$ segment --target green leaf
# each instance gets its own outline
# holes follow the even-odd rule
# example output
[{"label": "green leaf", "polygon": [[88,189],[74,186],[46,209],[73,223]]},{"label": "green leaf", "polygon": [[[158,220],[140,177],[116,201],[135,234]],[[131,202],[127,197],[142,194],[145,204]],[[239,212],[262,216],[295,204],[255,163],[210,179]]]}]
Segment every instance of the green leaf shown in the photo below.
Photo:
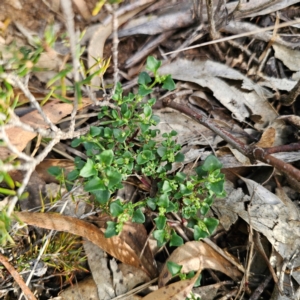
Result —
[{"label": "green leaf", "polygon": [[169,198],[168,194],[164,193],[165,194],[160,195],[159,199],[158,197],[157,205],[161,207],[167,208],[169,205]]},{"label": "green leaf", "polygon": [[155,125],[154,126],[158,124],[160,121],[160,120],[159,116],[153,115],[152,116],[150,120],[151,121],[151,125]]},{"label": "green leaf", "polygon": [[157,229],[159,230],[163,230],[164,229],[166,224],[166,220],[167,220],[165,216],[158,216],[158,217],[154,219],[154,220],[156,224]]},{"label": "green leaf", "polygon": [[49,167],[47,170],[47,172],[51,175],[55,177],[61,176],[63,172],[63,169],[61,167],[55,166],[51,166],[53,167]]},{"label": "green leaf", "polygon": [[221,169],[222,167],[222,165],[220,161],[213,155],[209,155],[205,160],[202,166],[202,169],[205,171],[211,172],[217,169]]},{"label": "green leaf", "polygon": [[179,274],[183,266],[171,261],[167,261],[167,268],[170,273],[171,273],[172,277],[173,277]]},{"label": "green leaf", "polygon": [[156,199],[154,198],[148,198],[147,201],[147,206],[154,211],[155,209],[156,211]]},{"label": "green leaf", "polygon": [[193,190],[188,188],[186,185],[187,184],[180,184],[180,192],[183,193],[181,194],[186,196],[192,194]]},{"label": "green leaf", "polygon": [[121,106],[121,114],[124,115],[128,110],[128,105],[125,103],[124,102]]},{"label": "green leaf", "polygon": [[200,211],[202,215],[206,215],[210,207],[207,203],[203,202],[201,205],[201,207]]},{"label": "green leaf", "polygon": [[84,166],[86,162],[81,159],[82,158],[76,157],[75,156],[75,160],[74,163],[77,169],[82,169]]},{"label": "green leaf", "polygon": [[144,107],[144,114],[146,118],[149,118],[152,114],[152,110],[150,106],[146,105]]},{"label": "green leaf", "polygon": [[194,285],[194,287],[199,287],[201,284],[202,274],[200,274]]},{"label": "green leaf", "polygon": [[69,174],[68,172],[67,179],[67,180],[72,181],[76,180],[78,178],[79,174],[79,170],[75,170],[71,171]]},{"label": "green leaf", "polygon": [[151,78],[147,72],[141,72],[138,77],[138,84],[145,85],[146,85],[152,81]]},{"label": "green leaf", "polygon": [[158,244],[158,248],[159,247],[163,246],[166,241],[165,240],[165,231],[163,230],[155,230],[153,233],[153,237],[157,240]]},{"label": "green leaf", "polygon": [[161,188],[162,192],[167,193],[171,191],[172,191],[172,189],[170,185],[169,181],[165,180],[163,183],[162,190]]},{"label": "green leaf", "polygon": [[177,136],[178,132],[177,134],[177,131],[173,130],[170,132],[170,136],[175,137],[173,136]]},{"label": "green leaf", "polygon": [[174,90],[176,87],[175,83],[171,76],[172,75],[168,75],[164,81],[162,88],[170,91]]},{"label": "green leaf", "polygon": [[132,222],[139,223],[144,223],[145,221],[145,217],[140,208],[139,208],[135,211],[134,211],[133,215]]},{"label": "green leaf", "polygon": [[139,165],[144,164],[149,161],[149,160],[154,158],[154,156],[152,152],[153,151],[147,150],[143,150],[145,151],[140,152],[138,155],[136,160]]},{"label": "green leaf", "polygon": [[110,166],[113,160],[114,156],[113,150],[109,149],[111,150],[105,150],[101,152],[98,156],[100,162],[105,165],[108,166]]},{"label": "green leaf", "polygon": [[152,71],[155,75],[157,71],[161,65],[161,61],[157,60],[156,58],[152,56],[148,56],[147,59],[146,65],[146,69],[150,70],[151,71]]},{"label": "green leaf", "polygon": [[90,180],[85,184],[84,189],[85,191],[92,192],[99,190],[106,190],[106,188],[103,182],[100,178],[97,177]]},{"label": "green leaf", "polygon": [[204,170],[203,170],[202,166],[197,166],[199,167],[195,168],[195,170],[199,178],[201,179],[207,176],[208,172]]},{"label": "green leaf", "polygon": [[197,225],[195,225],[194,228],[194,239],[197,241],[201,239],[203,239],[209,236],[209,233],[203,230]]},{"label": "green leaf", "polygon": [[110,189],[114,187],[115,185],[119,184],[122,180],[122,174],[117,171],[113,170],[108,170],[106,173],[107,179],[109,180],[108,187]]},{"label": "green leaf", "polygon": [[101,131],[101,128],[100,127],[92,126],[90,128],[90,133],[92,137],[94,137],[100,135]]},{"label": "green leaf", "polygon": [[156,103],[156,99],[154,98],[150,98],[152,99],[149,99],[147,103],[149,103],[147,104],[151,106],[151,107]]},{"label": "green leaf", "polygon": [[167,150],[167,148],[162,146],[158,148],[157,151],[158,155],[161,157],[162,157],[166,154]]},{"label": "green leaf", "polygon": [[151,93],[152,93],[153,90],[152,89],[147,87],[143,85],[140,85],[138,90],[138,94],[144,97],[145,96]]},{"label": "green leaf", "polygon": [[85,165],[80,171],[79,175],[82,177],[86,178],[97,175],[98,172],[97,171],[94,167],[94,161],[92,159],[88,158],[86,163]]},{"label": "green leaf", "polygon": [[111,128],[107,127],[105,127],[104,130],[104,137],[107,138],[111,138],[113,136],[113,132]]},{"label": "green leaf", "polygon": [[177,247],[182,245],[183,243],[183,239],[178,235],[174,232],[173,233],[171,236],[170,242],[170,246],[174,246]]},{"label": "green leaf", "polygon": [[219,223],[219,221],[217,219],[213,218],[204,218],[203,221],[205,224],[210,234],[214,234],[213,233],[217,227]]},{"label": "green leaf", "polygon": [[118,216],[122,213],[123,213],[124,209],[119,199],[115,201],[113,201],[110,205],[110,212],[113,217],[117,217]]},{"label": "green leaf", "polygon": [[106,204],[110,198],[111,192],[110,194],[109,190],[96,190],[98,191],[93,191],[92,193],[95,197],[96,201],[101,204]]},{"label": "green leaf", "polygon": [[224,180],[220,180],[220,181],[210,183],[207,185],[211,191],[212,191],[217,195],[221,195],[223,193],[224,189]]},{"label": "green leaf", "polygon": [[74,139],[71,143],[71,146],[74,148],[79,146],[82,142],[81,138],[76,138],[78,139]]},{"label": "green leaf", "polygon": [[117,223],[116,225],[116,223],[111,221],[107,221],[107,229],[105,231],[105,237],[108,238],[109,238],[118,234],[116,228]]},{"label": "green leaf", "polygon": [[183,183],[184,182],[186,178],[186,174],[185,174],[181,172],[177,172],[175,176],[175,180],[179,183]]},{"label": "green leaf", "polygon": [[183,154],[180,152],[176,154],[175,158],[175,162],[183,162],[185,157],[184,154]]}]

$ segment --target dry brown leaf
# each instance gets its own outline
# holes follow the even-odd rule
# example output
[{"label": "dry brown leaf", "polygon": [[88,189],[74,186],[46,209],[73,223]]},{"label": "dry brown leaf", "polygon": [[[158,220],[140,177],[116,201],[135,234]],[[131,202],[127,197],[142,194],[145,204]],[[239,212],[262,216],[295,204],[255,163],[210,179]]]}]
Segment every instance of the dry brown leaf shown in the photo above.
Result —
[{"label": "dry brown leaf", "polygon": [[81,15],[85,20],[86,21],[87,21],[91,18],[91,14],[88,8],[85,0],[73,0],[73,2],[79,11]]},{"label": "dry brown leaf", "polygon": [[[73,104],[63,103],[57,100],[53,101],[49,102],[45,105],[42,108],[46,116],[55,124],[63,118],[71,113],[73,109]],[[13,145],[21,152],[26,146],[28,142],[37,136],[37,134],[33,132],[26,131],[18,127],[13,127],[6,130],[6,133],[10,140]],[[31,126],[34,128],[42,128],[46,129],[48,126],[38,111],[35,110],[21,117],[20,119],[22,122]],[[0,159],[4,160],[6,158],[11,154],[9,150],[5,147],[0,147]],[[93,103],[90,100],[86,98],[82,99],[82,103],[79,109],[81,109]]]},{"label": "dry brown leaf", "polygon": [[128,244],[134,251],[139,258],[143,250],[143,254],[141,258],[142,265],[147,266],[147,268],[152,275],[157,276],[157,269],[154,257],[148,243],[148,235],[146,230],[143,224],[141,224],[128,222],[124,224],[123,229],[119,237]]},{"label": "dry brown leaf", "polygon": [[[183,266],[181,272],[186,273],[199,268],[206,269],[206,268],[213,269],[219,271],[236,280],[241,277],[242,273],[235,268],[232,264],[207,244],[201,241],[193,241],[185,244],[177,248],[170,256],[167,261],[171,261]],[[158,283],[160,287],[165,286],[172,277],[171,273],[167,270],[167,264],[165,264],[160,274]]]},{"label": "dry brown leaf", "polygon": [[114,257],[122,262],[143,270],[152,278],[156,275],[152,273],[153,266],[143,265],[140,259],[134,250],[123,240],[118,235],[111,238],[105,238],[104,233],[94,225],[82,220],[76,218],[65,216],[59,214],[43,213],[15,212],[16,218],[25,223],[47,229],[67,232],[84,237]]},{"label": "dry brown leaf", "polygon": [[146,300],[185,300],[189,294],[200,274],[202,270],[202,266],[199,267],[201,267],[198,271],[193,278],[186,280],[181,281],[165,286],[150,294],[143,298],[141,299]]},{"label": "dry brown leaf", "polygon": [[273,146],[273,144],[275,140],[276,132],[275,128],[271,127],[268,127],[263,133],[259,141],[256,145],[258,147],[267,148]]},{"label": "dry brown leaf", "polygon": [[70,286],[70,287],[63,291],[59,294],[59,297],[53,299],[66,300],[79,300],[84,299],[95,300],[99,300],[97,289],[97,287],[92,277],[88,277],[88,278],[75,284]]}]

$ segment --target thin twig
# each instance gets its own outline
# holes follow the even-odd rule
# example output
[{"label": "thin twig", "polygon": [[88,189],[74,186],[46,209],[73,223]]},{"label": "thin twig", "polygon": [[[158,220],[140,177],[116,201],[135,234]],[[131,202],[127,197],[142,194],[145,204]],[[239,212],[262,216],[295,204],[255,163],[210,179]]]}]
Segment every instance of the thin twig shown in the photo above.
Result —
[{"label": "thin twig", "polygon": [[178,52],[180,52],[201,47],[218,43],[243,37],[245,37],[259,33],[264,32],[271,30],[272,30],[277,27],[278,29],[281,28],[287,27],[293,25],[299,24],[300,22],[299,20],[294,20],[296,21],[285,22],[276,26],[271,26],[263,28],[255,29],[257,30],[250,31],[235,35],[207,42],[189,47],[173,51],[164,54],[169,55]]},{"label": "thin twig", "polygon": [[73,132],[75,129],[75,117],[77,113],[79,98],[78,92],[76,86],[80,80],[80,65],[79,58],[80,48],[80,44],[76,36],[75,30],[74,27],[74,15],[72,7],[72,2],[69,0],[65,0],[61,2],[61,3],[65,17],[67,30],[69,35],[70,41],[70,47],[72,58],[74,78],[75,90],[75,97],[74,102],[73,109],[71,113],[70,132]]},{"label": "thin twig", "polygon": [[232,146],[246,156],[252,161],[259,160],[273,166],[280,171],[293,178],[300,181],[300,171],[291,165],[280,160],[274,157],[267,153],[264,149],[255,146],[248,146],[237,139],[230,133],[217,125],[210,119],[197,113],[190,108],[182,104],[179,104],[169,98],[164,98],[163,102],[165,106],[170,107],[179,111],[185,114],[199,122],[201,124],[210,129],[221,137]]},{"label": "thin twig", "polygon": [[20,275],[9,262],[7,258],[0,253],[0,261],[12,276],[19,285],[22,290],[24,294],[27,298],[29,300],[37,300],[33,293],[31,291],[25,283],[23,279]]}]

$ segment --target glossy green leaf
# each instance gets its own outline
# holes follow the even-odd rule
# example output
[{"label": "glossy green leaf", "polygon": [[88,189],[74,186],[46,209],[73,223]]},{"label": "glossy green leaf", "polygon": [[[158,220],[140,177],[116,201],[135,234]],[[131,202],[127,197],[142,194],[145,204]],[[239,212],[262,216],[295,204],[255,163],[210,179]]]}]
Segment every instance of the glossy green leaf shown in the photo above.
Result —
[{"label": "glossy green leaf", "polygon": [[79,176],[86,178],[97,175],[98,172],[97,171],[94,167],[94,161],[92,159],[88,158],[86,163],[82,169],[81,168]]},{"label": "glossy green leaf", "polygon": [[145,221],[145,217],[140,208],[138,208],[138,209],[134,211],[133,215],[132,222],[139,223],[144,223]]},{"label": "glossy green leaf", "polygon": [[201,207],[200,211],[202,215],[206,215],[209,210],[210,207],[207,203],[203,202],[201,206]]},{"label": "glossy green leaf", "polygon": [[109,180],[108,187],[110,189],[121,182],[122,180],[122,174],[117,171],[113,170],[107,170],[106,175],[107,179]]},{"label": "glossy green leaf", "polygon": [[162,88],[170,91],[174,90],[176,87],[175,83],[171,76],[172,75],[168,75],[164,81]]},{"label": "glossy green leaf", "polygon": [[147,206],[154,211],[156,210],[156,199],[154,198],[148,198],[147,201]]},{"label": "glossy green leaf", "polygon": [[113,217],[118,217],[122,212],[123,214],[124,209],[119,199],[115,201],[113,201],[110,205],[110,212]]},{"label": "glossy green leaf", "polygon": [[100,178],[97,177],[90,180],[86,183],[85,182],[84,189],[86,191],[91,192],[99,190],[106,190],[106,188],[103,182]]},{"label": "glossy green leaf", "polygon": [[96,190],[98,191],[93,191],[92,193],[95,197],[96,201],[101,204],[106,204],[110,198],[111,192],[110,194],[109,190]]},{"label": "glossy green leaf", "polygon": [[76,180],[79,176],[79,170],[75,170],[71,171],[69,174],[68,172],[67,179],[67,180],[72,181]]},{"label": "glossy green leaf", "polygon": [[217,169],[221,169],[222,167],[222,165],[220,161],[213,155],[209,155],[205,160],[202,166],[202,169],[205,171],[211,172]]},{"label": "glossy green leaf", "polygon": [[170,246],[173,246],[178,247],[182,245],[183,243],[183,239],[178,235],[174,232],[173,233],[171,236],[170,242]]},{"label": "glossy green leaf", "polygon": [[152,89],[147,87],[143,85],[140,85],[138,91],[139,95],[143,96],[143,97],[151,93],[152,93],[153,90]]},{"label": "glossy green leaf", "polygon": [[166,241],[165,240],[165,231],[163,230],[155,230],[153,233],[153,237],[157,240],[158,244],[158,248],[159,247],[163,246]]},{"label": "glossy green leaf", "polygon": [[166,263],[168,271],[171,273],[172,277],[173,277],[179,274],[180,273],[183,266],[171,261],[167,261],[167,263]]},{"label": "glossy green leaf", "polygon": [[98,156],[99,157],[99,161],[103,164],[107,166],[110,166],[113,161],[114,157],[114,155],[113,150],[109,149],[111,150],[105,150],[101,152]]},{"label": "glossy green leaf", "polygon": [[219,180],[221,181],[213,182],[208,184],[209,189],[215,193],[217,195],[221,195],[223,193],[224,189],[224,180]]},{"label": "glossy green leaf", "polygon": [[167,208],[169,205],[169,198],[168,194],[164,193],[165,194],[160,195],[157,202],[157,205],[162,207]]},{"label": "glossy green leaf", "polygon": [[144,107],[144,114],[146,118],[149,118],[152,114],[152,110],[150,106],[146,105]]},{"label": "glossy green leaf", "polygon": [[183,154],[180,152],[176,154],[175,157],[175,162],[183,162],[185,157],[184,154]]},{"label": "glossy green leaf", "polygon": [[159,216],[154,219],[157,229],[162,230],[164,229],[166,224],[166,220],[167,220],[165,216]]},{"label": "glossy green leaf", "polygon": [[217,219],[213,218],[204,218],[203,221],[207,228],[207,229],[211,235],[214,232],[217,227],[219,223],[219,221]]},{"label": "glossy green leaf", "polygon": [[157,152],[161,158],[162,157],[167,153],[167,148],[162,146],[157,149]]},{"label": "glossy green leaf", "polygon": [[195,168],[195,170],[200,179],[201,179],[207,176],[208,172],[204,170],[203,170],[202,166],[197,166],[199,167]]},{"label": "glossy green leaf", "polygon": [[165,180],[163,183],[162,187],[161,189],[163,193],[167,193],[171,191],[172,191],[172,189],[170,185],[169,181]]},{"label": "glossy green leaf", "polygon": [[197,225],[195,225],[194,228],[194,239],[197,241],[201,239],[203,239],[209,236],[208,232],[207,232],[203,230]]},{"label": "glossy green leaf", "polygon": [[112,237],[118,234],[116,229],[116,225],[118,225],[114,222],[110,221],[107,222],[107,227],[105,231],[105,237],[108,238]]},{"label": "glossy green leaf", "polygon": [[141,72],[138,77],[138,84],[144,85],[148,85],[146,84],[151,83],[152,79],[151,78],[147,72]]},{"label": "glossy green leaf", "polygon": [[51,175],[55,177],[61,176],[63,172],[62,168],[57,166],[51,166],[53,167],[49,167],[47,170],[47,172]]},{"label": "glossy green leaf", "polygon": [[147,59],[146,65],[146,69],[148,69],[148,70],[153,72],[155,74],[161,65],[161,61],[157,60],[156,58],[152,56],[148,56]]}]

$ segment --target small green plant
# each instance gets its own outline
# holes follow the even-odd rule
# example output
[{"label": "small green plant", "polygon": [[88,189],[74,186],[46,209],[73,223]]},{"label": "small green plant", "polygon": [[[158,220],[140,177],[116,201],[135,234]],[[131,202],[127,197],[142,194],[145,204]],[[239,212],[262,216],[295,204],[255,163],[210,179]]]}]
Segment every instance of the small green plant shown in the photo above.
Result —
[{"label": "small green plant", "polygon": [[[155,86],[159,85],[166,90],[173,90],[176,86],[170,75],[159,75],[158,71],[161,62],[150,56],[147,60],[146,69],[153,73],[153,79],[147,72],[142,72],[138,78],[139,89],[137,94],[130,93],[125,96],[120,83],[117,84],[116,91],[112,98],[119,109],[112,109],[106,106],[102,106],[97,118],[102,121],[99,127],[91,126],[89,133],[72,141],[72,146],[77,147],[82,144],[88,157],[85,162],[80,158],[75,158],[75,170],[68,174],[67,181],[71,182],[79,178],[83,178],[84,189],[93,195],[103,211],[116,219],[108,222],[105,236],[109,238],[121,232],[125,222],[130,220],[139,223],[145,223],[144,212],[148,210],[154,213],[156,230],[152,233],[160,246],[169,241],[171,246],[180,246],[184,241],[175,231],[168,220],[167,214],[171,212],[179,213],[189,226],[194,229],[194,239],[198,240],[212,234],[218,224],[217,219],[205,217],[215,196],[224,196],[224,176],[220,171],[222,165],[215,156],[208,156],[203,165],[196,168],[195,176],[187,176],[181,172],[169,174],[173,163],[184,161],[184,155],[180,152],[181,146],[175,142],[174,137],[178,134],[173,130],[162,135],[163,141],[159,144],[155,139],[160,131],[154,127],[159,123],[159,118],[153,114],[152,107],[156,100],[152,98],[142,102],[144,97],[150,94]],[[145,185],[157,185],[157,193],[135,203],[122,201],[114,198],[114,192],[122,187],[122,181],[126,180],[131,174],[136,174]]]},{"label": "small green plant", "polygon": [[[181,272],[183,266],[178,264],[171,261],[168,261],[166,265],[169,272],[171,273],[172,277],[179,276],[180,280],[184,280],[193,278],[195,275],[195,271],[190,271],[190,272],[186,274]],[[202,277],[201,273],[200,275],[197,279],[194,285],[194,287],[198,287],[202,284],[200,282],[202,278]],[[190,297],[185,299],[201,300],[192,293],[188,296]]]}]

